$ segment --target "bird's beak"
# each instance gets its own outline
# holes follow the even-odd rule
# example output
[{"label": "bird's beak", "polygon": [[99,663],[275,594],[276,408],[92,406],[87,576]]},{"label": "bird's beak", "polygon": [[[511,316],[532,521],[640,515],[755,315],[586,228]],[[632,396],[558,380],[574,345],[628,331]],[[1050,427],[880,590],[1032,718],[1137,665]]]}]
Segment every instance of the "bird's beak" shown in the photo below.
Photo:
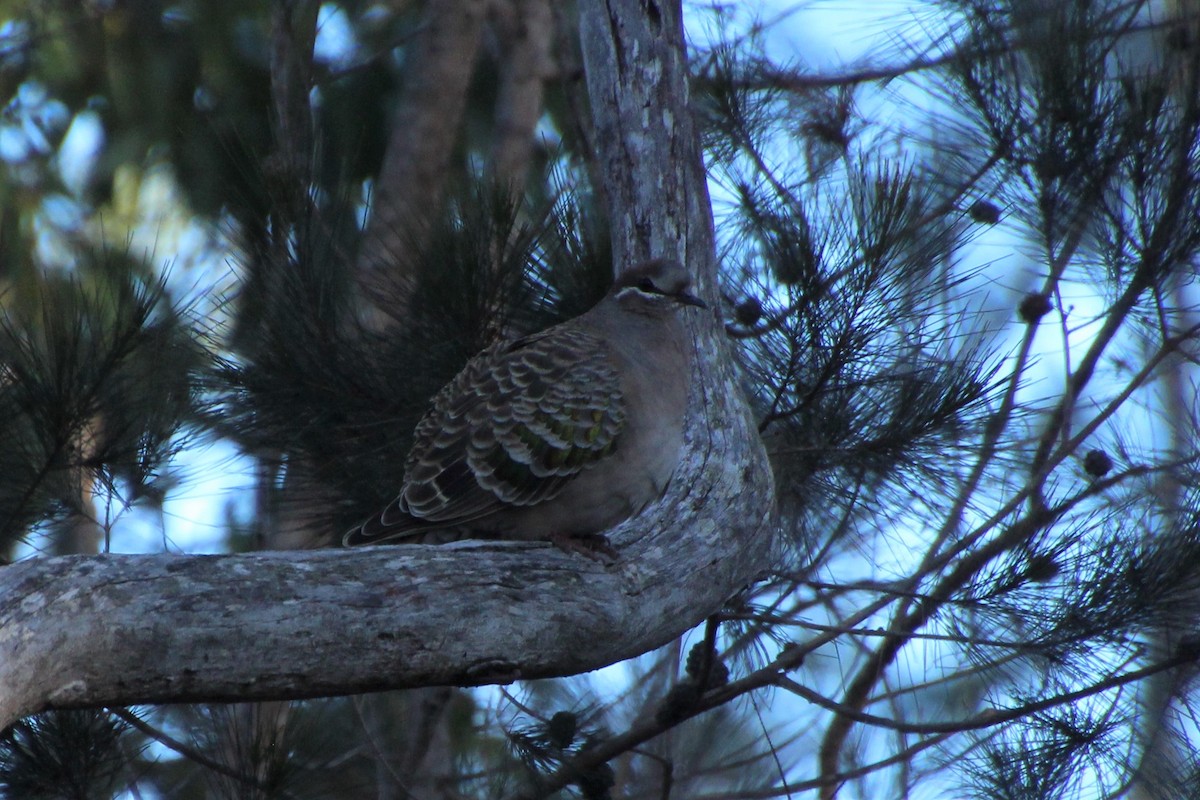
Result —
[{"label": "bird's beak", "polygon": [[676,298],[681,304],[693,306],[704,309],[708,309],[709,307],[704,301],[693,295],[686,293],[681,293],[675,296]]}]

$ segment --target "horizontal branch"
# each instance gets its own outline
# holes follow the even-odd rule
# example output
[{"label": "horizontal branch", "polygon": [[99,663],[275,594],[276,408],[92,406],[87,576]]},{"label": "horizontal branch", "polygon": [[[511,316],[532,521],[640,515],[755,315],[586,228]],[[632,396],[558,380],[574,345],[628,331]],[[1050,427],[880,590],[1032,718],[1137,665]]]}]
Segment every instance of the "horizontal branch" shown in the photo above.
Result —
[{"label": "horizontal branch", "polygon": [[[662,501],[607,533],[620,558],[610,567],[541,543],[485,542],[215,556],[141,555],[72,556],[30,560],[0,568],[0,727],[42,709],[169,702],[278,700],[438,685],[474,685],[575,674],[632,657],[670,641],[719,609],[725,600],[766,570],[771,532],[774,482],[718,320],[697,314],[691,320],[696,355],[682,460]],[[624,13],[610,13],[598,0],[587,9],[586,39],[597,118],[619,116],[619,124],[598,124],[609,179],[617,266],[626,266],[638,256],[678,257],[693,270],[697,291],[713,299],[712,223],[698,141],[687,104],[679,3],[671,4],[665,28],[659,6],[628,3]],[[601,40],[619,33],[623,57]]]},{"label": "horizontal branch", "polygon": [[[481,542],[211,556],[151,555],[70,556],[22,561],[0,569],[0,727],[43,709],[131,705],[140,703],[289,699],[436,685],[476,685],[564,675],[595,669],[663,645],[706,617],[762,567],[768,532],[763,512],[771,484],[763,469],[724,470],[727,487],[690,482],[657,508],[617,528],[610,537],[622,556],[612,567],[538,543]],[[739,491],[756,498],[760,513],[736,519],[752,507],[735,499]],[[716,518],[697,513],[712,498],[725,505]]]},{"label": "horizontal branch", "polygon": [[694,319],[696,356],[685,449],[666,498],[607,533],[620,558],[610,567],[543,543],[485,542],[203,556],[161,554],[78,556],[33,559],[0,567],[0,725],[45,709],[114,706],[149,703],[280,700],[436,685],[476,685],[580,673],[630,658],[670,641],[711,614],[767,567],[773,488],[767,458],[720,344],[722,333],[716,319]]}]

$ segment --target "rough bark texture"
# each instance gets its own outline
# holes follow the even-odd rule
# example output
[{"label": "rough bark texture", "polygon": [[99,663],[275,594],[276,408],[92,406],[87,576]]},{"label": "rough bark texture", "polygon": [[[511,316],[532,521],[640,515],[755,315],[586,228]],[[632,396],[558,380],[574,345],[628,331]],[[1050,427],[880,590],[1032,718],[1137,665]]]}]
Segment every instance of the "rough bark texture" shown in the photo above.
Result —
[{"label": "rough bark texture", "polygon": [[[132,555],[34,559],[0,569],[0,726],[40,709],[144,703],[295,698],[431,685],[471,685],[570,674],[593,669],[661,646],[706,617],[763,569],[769,548],[772,485],[765,455],[735,380],[718,320],[705,318],[695,329],[698,354],[686,456],[665,500],[608,534],[621,559],[612,568],[540,544],[487,543],[216,556]],[[679,9],[631,2],[584,4],[584,45],[602,155],[608,170],[618,265],[652,254],[681,257],[693,268],[702,291],[713,301],[712,230],[698,144],[687,111]]]},{"label": "rough bark texture", "polygon": [[688,107],[688,88],[679,3],[644,0],[593,0],[581,3],[581,39],[588,90],[594,117],[595,143],[608,200],[614,252],[619,270],[652,257],[673,257],[690,266],[702,296],[714,297],[715,275],[712,215],[698,134]]}]

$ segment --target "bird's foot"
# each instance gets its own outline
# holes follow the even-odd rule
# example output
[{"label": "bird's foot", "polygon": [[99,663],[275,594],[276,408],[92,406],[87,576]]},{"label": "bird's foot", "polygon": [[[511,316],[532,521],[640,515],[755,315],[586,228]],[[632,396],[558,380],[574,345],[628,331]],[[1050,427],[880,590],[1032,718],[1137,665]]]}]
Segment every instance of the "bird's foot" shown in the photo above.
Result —
[{"label": "bird's foot", "polygon": [[549,540],[563,552],[579,554],[608,566],[616,563],[619,557],[617,552],[608,541],[607,537],[601,534],[559,534],[551,534]]}]

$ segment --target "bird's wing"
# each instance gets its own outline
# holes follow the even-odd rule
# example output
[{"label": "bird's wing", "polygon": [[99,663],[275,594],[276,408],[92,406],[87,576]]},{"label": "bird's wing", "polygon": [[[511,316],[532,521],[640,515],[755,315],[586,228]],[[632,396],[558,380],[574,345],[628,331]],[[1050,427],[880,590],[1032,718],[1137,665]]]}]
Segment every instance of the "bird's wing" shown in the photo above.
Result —
[{"label": "bird's wing", "polygon": [[417,427],[406,466],[403,493],[379,518],[384,536],[396,536],[395,526],[427,529],[433,524],[466,524],[508,506],[528,506],[552,499],[576,474],[614,451],[625,417],[618,377],[602,340],[585,331],[568,326],[492,348],[472,360],[464,370],[436,396],[432,408]]}]

